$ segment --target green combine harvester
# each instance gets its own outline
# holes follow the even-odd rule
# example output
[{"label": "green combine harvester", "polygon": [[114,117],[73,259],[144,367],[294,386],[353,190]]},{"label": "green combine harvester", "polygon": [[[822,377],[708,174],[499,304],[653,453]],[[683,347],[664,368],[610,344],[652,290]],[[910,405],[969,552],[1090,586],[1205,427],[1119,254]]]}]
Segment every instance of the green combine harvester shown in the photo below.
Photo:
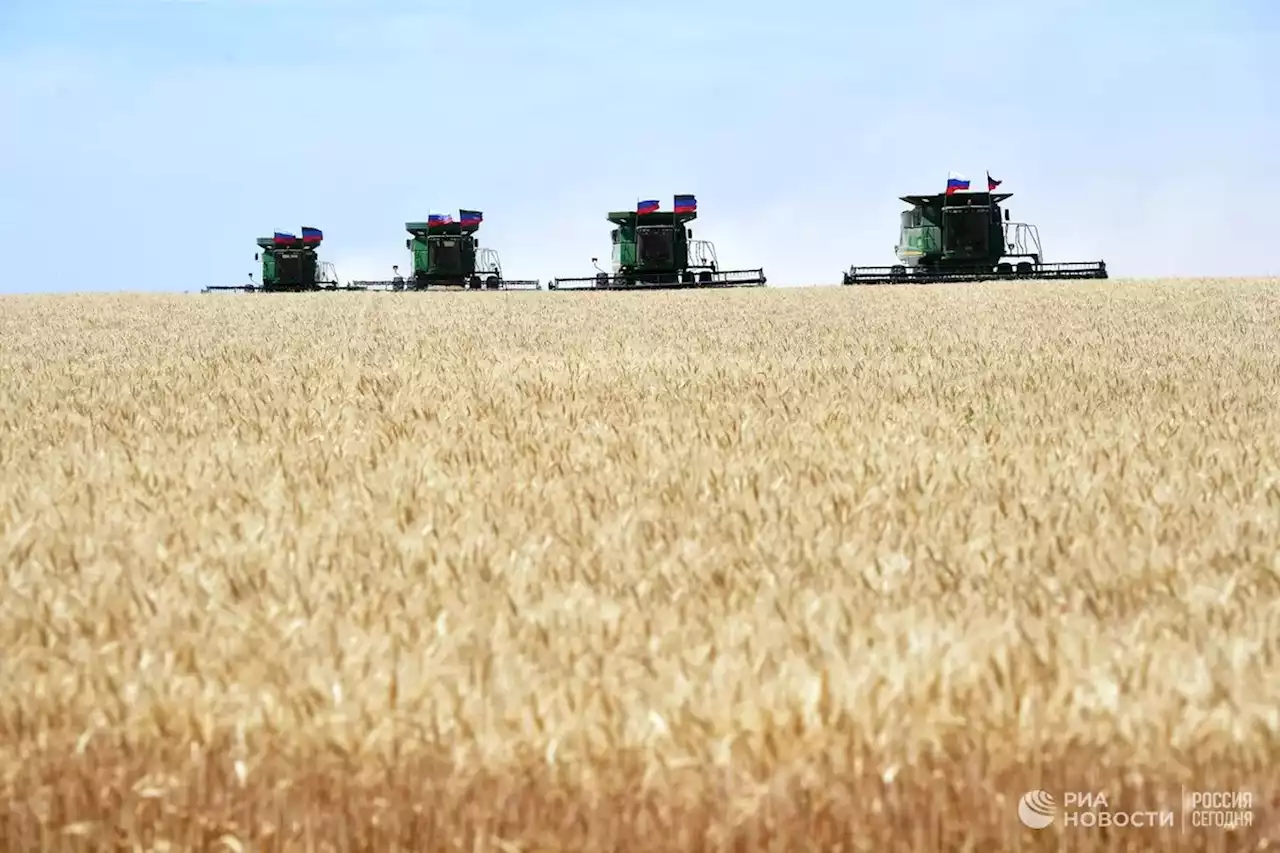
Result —
[{"label": "green combine harvester", "polygon": [[498,253],[494,249],[480,247],[476,234],[484,217],[481,211],[459,210],[460,218],[455,222],[450,214],[431,214],[426,222],[407,222],[404,229],[411,235],[404,245],[410,250],[413,265],[412,274],[406,279],[400,275],[398,266],[393,267],[394,278],[388,281],[353,281],[351,286],[359,289],[428,290],[446,289],[489,290],[535,290],[539,288],[539,280],[512,280],[504,278]]},{"label": "green combine harvester", "polygon": [[1013,194],[993,192],[999,182],[988,177],[988,192],[967,191],[968,181],[952,178],[946,192],[930,195],[908,195],[900,198],[912,208],[901,213],[900,239],[895,251],[900,263],[892,266],[853,266],[843,274],[843,285],[912,284],[1013,279],[1108,279],[1105,261],[1045,263],[1037,226],[1011,221],[1009,212],[1000,205]]},{"label": "green combine harvester", "polygon": [[257,238],[260,251],[253,257],[262,264],[261,283],[252,283],[252,273],[249,284],[205,287],[204,292],[221,291],[260,292],[305,292],[361,289],[339,285],[333,264],[318,260],[317,249],[324,239],[320,229],[303,227],[301,238],[286,232],[275,232],[272,237]]},{"label": "green combine harvester", "polygon": [[697,201],[693,195],[676,195],[673,212],[661,212],[657,200],[641,201],[635,211],[610,212],[606,219],[616,226],[612,232],[612,274],[599,268],[597,257],[591,260],[598,272],[594,276],[583,278],[556,278],[549,283],[552,290],[611,290],[701,288],[763,286],[766,282],[763,269],[725,271],[720,269],[714,246],[711,242],[692,239],[692,231],[686,225],[697,217]]}]

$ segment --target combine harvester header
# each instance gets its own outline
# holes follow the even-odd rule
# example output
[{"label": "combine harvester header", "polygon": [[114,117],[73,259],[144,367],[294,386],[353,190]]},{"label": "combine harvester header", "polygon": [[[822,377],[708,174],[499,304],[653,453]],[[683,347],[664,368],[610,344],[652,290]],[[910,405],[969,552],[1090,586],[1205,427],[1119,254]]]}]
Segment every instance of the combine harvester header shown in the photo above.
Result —
[{"label": "combine harvester header", "polygon": [[901,263],[891,266],[854,266],[842,275],[844,285],[958,282],[1009,279],[1108,279],[1105,261],[1045,263],[1037,226],[1010,220],[1010,213],[999,206],[1013,194],[994,192],[1002,182],[987,175],[987,191],[969,191],[969,180],[952,172],[945,191],[932,195],[908,195],[900,198],[912,208],[901,213],[900,236],[895,252]]},{"label": "combine harvester header", "polygon": [[360,288],[340,286],[333,263],[319,261],[316,250],[323,241],[323,232],[318,228],[302,227],[302,237],[286,232],[274,232],[273,236],[258,238],[256,242],[261,251],[254,255],[255,261],[261,261],[261,284],[251,283],[240,285],[206,287],[204,292],[221,291],[262,292],[298,292],[342,290],[355,290]]},{"label": "combine harvester header", "polygon": [[534,290],[539,288],[539,280],[509,280],[504,278],[498,253],[493,248],[480,248],[476,234],[483,220],[482,211],[461,209],[457,221],[449,214],[429,214],[426,222],[405,222],[405,229],[411,235],[404,245],[411,251],[412,273],[407,280],[399,275],[398,266],[393,268],[395,276],[391,281],[360,281],[352,282],[352,287],[357,289],[430,290],[441,289]]},{"label": "combine harvester header", "polygon": [[763,286],[766,282],[763,269],[725,271],[720,269],[714,245],[708,241],[692,239],[694,233],[686,225],[697,217],[697,200],[693,194],[675,195],[672,212],[662,212],[658,200],[639,201],[634,211],[617,211],[608,213],[606,219],[616,226],[612,231],[612,274],[598,267],[598,258],[590,259],[598,272],[595,276],[580,278],[554,278],[549,285],[552,290],[610,290],[700,288]]}]

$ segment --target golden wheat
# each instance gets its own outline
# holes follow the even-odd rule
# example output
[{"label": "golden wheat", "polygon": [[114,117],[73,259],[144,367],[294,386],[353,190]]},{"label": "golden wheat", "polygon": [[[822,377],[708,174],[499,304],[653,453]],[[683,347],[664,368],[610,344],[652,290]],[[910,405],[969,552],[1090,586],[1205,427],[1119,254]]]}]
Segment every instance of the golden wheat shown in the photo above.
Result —
[{"label": "golden wheat", "polygon": [[[19,297],[0,299],[0,767],[5,799],[0,838],[6,849],[653,851],[747,850],[1254,849],[1280,837],[1270,798],[1280,777],[1280,282],[1266,280],[668,293]],[[1175,810],[1172,828],[1023,828],[1016,800],[1032,788],[1106,793],[1111,810]],[[1182,788],[1253,791],[1252,825],[1231,831],[1182,826]]]}]

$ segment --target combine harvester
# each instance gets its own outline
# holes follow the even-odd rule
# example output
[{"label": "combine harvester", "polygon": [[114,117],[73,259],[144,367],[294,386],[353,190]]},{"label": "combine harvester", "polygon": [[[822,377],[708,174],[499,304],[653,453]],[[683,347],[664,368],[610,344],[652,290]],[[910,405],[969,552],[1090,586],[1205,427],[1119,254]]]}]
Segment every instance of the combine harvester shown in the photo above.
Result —
[{"label": "combine harvester", "polygon": [[704,288],[763,286],[766,281],[763,269],[725,271],[720,269],[714,246],[710,241],[692,240],[692,230],[686,227],[697,215],[697,203],[694,195],[676,195],[673,212],[661,212],[657,200],[639,202],[635,211],[610,212],[606,218],[617,227],[612,232],[612,275],[599,268],[596,257],[590,260],[599,272],[595,276],[584,278],[554,278],[549,285],[551,290],[614,290]]},{"label": "combine harvester", "polygon": [[852,267],[843,274],[843,285],[916,284],[1012,279],[1108,279],[1105,261],[1045,263],[1037,226],[1010,221],[1010,213],[999,205],[1013,194],[993,192],[1000,182],[988,176],[988,191],[968,191],[969,181],[953,173],[944,193],[900,197],[913,208],[902,212],[899,243],[894,250],[901,263],[892,266]]},{"label": "combine harvester", "polygon": [[258,238],[259,253],[255,253],[254,259],[262,264],[261,284],[251,282],[243,285],[209,286],[202,292],[225,291],[256,292],[295,292],[359,290],[364,288],[339,285],[333,263],[319,261],[316,251],[323,240],[323,234],[319,229],[304,227],[300,238],[290,233],[275,232],[273,237]]},{"label": "combine harvester", "polygon": [[394,277],[391,281],[355,281],[350,284],[354,289],[431,290],[453,289],[484,290],[535,290],[540,288],[539,280],[510,280],[503,277],[498,253],[492,248],[481,248],[475,234],[484,218],[481,211],[459,210],[460,218],[455,222],[450,214],[430,214],[427,222],[409,222],[404,225],[411,237],[404,243],[412,254],[413,272],[407,280],[399,275],[398,267],[393,267]]}]

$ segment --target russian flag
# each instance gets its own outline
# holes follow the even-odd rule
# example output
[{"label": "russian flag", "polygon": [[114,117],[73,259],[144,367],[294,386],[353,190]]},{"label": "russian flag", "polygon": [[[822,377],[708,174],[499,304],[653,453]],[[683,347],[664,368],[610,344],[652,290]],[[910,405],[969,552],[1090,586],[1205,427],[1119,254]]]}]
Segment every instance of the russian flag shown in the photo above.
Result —
[{"label": "russian flag", "polygon": [[987,172],[987,177],[988,191],[993,191],[1003,182],[1000,180],[998,180],[991,177],[989,172]]},{"label": "russian flag", "polygon": [[950,172],[946,188],[946,194],[949,195],[959,191],[969,190],[970,185],[970,181],[958,173]]},{"label": "russian flag", "polygon": [[478,226],[481,222],[484,214],[480,211],[468,210],[460,210],[460,224],[464,226]]},{"label": "russian flag", "polygon": [[305,226],[301,229],[302,233],[302,241],[305,243],[318,243],[322,241],[323,237],[321,230]]},{"label": "russian flag", "polygon": [[297,238],[292,234],[284,232],[274,232],[273,240],[275,245],[280,246],[285,246],[293,244]]},{"label": "russian flag", "polygon": [[441,226],[449,224],[452,222],[452,216],[449,214],[429,214],[428,221],[428,226]]},{"label": "russian flag", "polygon": [[685,195],[676,195],[674,198],[674,211],[677,213],[689,213],[696,212],[697,208],[697,202],[694,195],[689,194]]},{"label": "russian flag", "polygon": [[660,206],[660,202],[657,200],[644,200],[637,203],[637,214],[647,214],[657,212]]}]

